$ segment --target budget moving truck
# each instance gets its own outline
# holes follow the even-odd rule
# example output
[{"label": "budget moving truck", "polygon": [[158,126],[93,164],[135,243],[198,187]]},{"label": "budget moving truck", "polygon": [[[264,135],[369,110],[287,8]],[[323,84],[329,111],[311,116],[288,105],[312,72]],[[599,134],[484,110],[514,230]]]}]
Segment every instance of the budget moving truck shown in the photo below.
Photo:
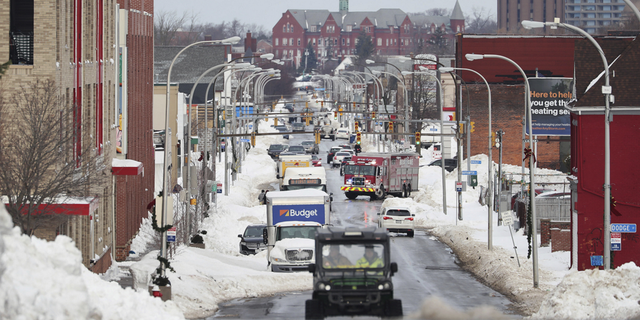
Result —
[{"label": "budget moving truck", "polygon": [[264,234],[264,241],[267,245],[267,258],[272,271],[277,272],[307,271],[308,264],[314,262],[315,235],[317,230],[330,223],[330,208],[331,196],[322,191],[313,189],[304,189],[287,191],[271,192],[266,193],[267,227]]}]

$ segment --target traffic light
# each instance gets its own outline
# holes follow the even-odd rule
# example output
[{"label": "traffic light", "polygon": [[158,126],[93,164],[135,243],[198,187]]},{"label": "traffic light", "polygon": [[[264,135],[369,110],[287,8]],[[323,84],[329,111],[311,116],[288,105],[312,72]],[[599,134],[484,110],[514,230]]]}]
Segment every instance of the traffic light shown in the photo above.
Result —
[{"label": "traffic light", "polygon": [[496,133],[495,132],[491,132],[491,143],[492,147],[496,147],[495,146]]},{"label": "traffic light", "polygon": [[421,132],[415,132],[415,143],[416,145],[420,145],[421,139]]},{"label": "traffic light", "polygon": [[371,117],[374,121],[376,117],[376,112],[374,112],[376,111],[372,112],[372,113]]},{"label": "traffic light", "polygon": [[460,123],[459,133],[462,134],[464,133],[464,123]]},{"label": "traffic light", "polygon": [[277,126],[278,124],[278,118],[274,118],[274,126]]},{"label": "traffic light", "polygon": [[472,134],[475,130],[475,122],[471,121],[473,122],[470,122],[470,131]]},{"label": "traffic light", "polygon": [[320,132],[318,131],[316,131],[315,134],[315,142],[316,144],[320,144],[321,140]]},{"label": "traffic light", "polygon": [[337,120],[338,118],[338,112],[336,111],[334,111],[334,120]]},{"label": "traffic light", "polygon": [[388,124],[388,130],[389,132],[393,132],[394,129],[393,122],[390,121]]},{"label": "traffic light", "polygon": [[355,131],[358,132],[359,130],[359,126],[358,122],[355,122],[354,125]]},{"label": "traffic light", "polygon": [[340,114],[341,117],[343,115],[342,111],[343,111],[342,107],[339,108]]},{"label": "traffic light", "polygon": [[250,140],[252,147],[255,147],[256,141],[256,139],[255,132],[253,132],[252,131]]},{"label": "traffic light", "polygon": [[321,107],[323,107],[323,105],[324,101],[320,101]]},{"label": "traffic light", "polygon": [[356,140],[358,145],[361,144],[361,134],[359,131],[356,135]]},{"label": "traffic light", "polygon": [[310,119],[311,119],[308,115],[306,118],[305,116],[305,120],[307,127],[310,123]]},{"label": "traffic light", "polygon": [[353,105],[354,110],[356,107],[356,103],[354,100]]}]

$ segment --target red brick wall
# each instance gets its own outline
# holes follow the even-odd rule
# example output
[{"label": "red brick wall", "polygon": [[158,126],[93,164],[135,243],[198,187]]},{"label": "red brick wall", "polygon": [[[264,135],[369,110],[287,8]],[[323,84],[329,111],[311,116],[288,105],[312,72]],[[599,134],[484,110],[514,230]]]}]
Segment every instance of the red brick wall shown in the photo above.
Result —
[{"label": "red brick wall", "polygon": [[571,251],[571,230],[569,229],[551,228],[551,239],[552,237],[551,246],[551,252],[562,251]]},{"label": "red brick wall", "polygon": [[550,243],[551,237],[549,225],[550,225],[550,219],[540,219],[540,247],[548,247]]},{"label": "red brick wall", "polygon": [[90,269],[93,272],[99,274],[105,273],[109,268],[111,265],[111,248],[109,248],[102,256],[101,258],[94,262]]},{"label": "red brick wall", "polygon": [[135,176],[117,176],[116,181],[116,259],[121,260],[127,257],[131,240],[136,236],[143,218],[148,216],[146,205],[153,200],[155,159],[152,142],[153,78],[153,0],[118,0],[122,9],[133,9],[137,11],[129,11],[129,17],[127,41],[129,70],[127,74],[128,80],[128,151],[127,158],[142,162],[144,170],[142,174]]},{"label": "red brick wall", "polygon": [[[503,164],[522,165],[522,120],[525,113],[524,98],[524,85],[516,85],[490,84],[492,100],[492,131],[495,132],[501,129],[504,131],[503,140]],[[471,135],[471,155],[482,154],[488,154],[489,135],[488,126],[488,101],[487,88],[485,84],[468,84],[462,86],[463,108],[462,113],[465,118],[469,104],[471,119],[475,124],[475,130]],[[537,167],[553,169],[560,169],[560,141],[558,137],[538,136],[538,144]],[[499,163],[499,150],[494,147],[492,155],[494,162]],[[473,97],[468,101],[468,97]],[[549,142],[544,141],[549,138]]]}]

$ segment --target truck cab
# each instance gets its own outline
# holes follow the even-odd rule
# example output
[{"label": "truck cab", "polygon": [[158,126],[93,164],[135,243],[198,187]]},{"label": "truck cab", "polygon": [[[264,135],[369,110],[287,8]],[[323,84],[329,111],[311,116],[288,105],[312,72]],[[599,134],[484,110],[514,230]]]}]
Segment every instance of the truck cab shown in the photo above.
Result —
[{"label": "truck cab", "polygon": [[305,319],[321,319],[328,316],[337,316],[372,315],[386,317],[398,317],[403,315],[402,304],[401,300],[394,299],[394,290],[391,278],[398,270],[397,264],[390,261],[390,242],[388,233],[384,230],[372,227],[366,228],[349,228],[329,227],[317,230],[315,241],[315,261],[307,267],[313,275],[313,288],[312,299],[305,301]]},{"label": "truck cab", "polygon": [[288,222],[282,222],[275,225],[275,243],[269,255],[269,263],[273,272],[284,272],[307,271],[309,264],[314,262],[314,257],[315,237],[316,231],[322,227],[321,223],[313,222],[305,222],[292,221]]}]

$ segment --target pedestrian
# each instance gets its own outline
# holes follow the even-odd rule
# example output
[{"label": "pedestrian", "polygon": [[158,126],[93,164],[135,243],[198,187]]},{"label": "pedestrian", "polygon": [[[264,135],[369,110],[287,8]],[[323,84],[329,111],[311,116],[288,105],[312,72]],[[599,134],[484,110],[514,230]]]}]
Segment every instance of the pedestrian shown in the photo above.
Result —
[{"label": "pedestrian", "polygon": [[265,197],[266,193],[265,190],[261,190],[261,192],[258,197],[259,203],[260,205],[264,204]]}]

